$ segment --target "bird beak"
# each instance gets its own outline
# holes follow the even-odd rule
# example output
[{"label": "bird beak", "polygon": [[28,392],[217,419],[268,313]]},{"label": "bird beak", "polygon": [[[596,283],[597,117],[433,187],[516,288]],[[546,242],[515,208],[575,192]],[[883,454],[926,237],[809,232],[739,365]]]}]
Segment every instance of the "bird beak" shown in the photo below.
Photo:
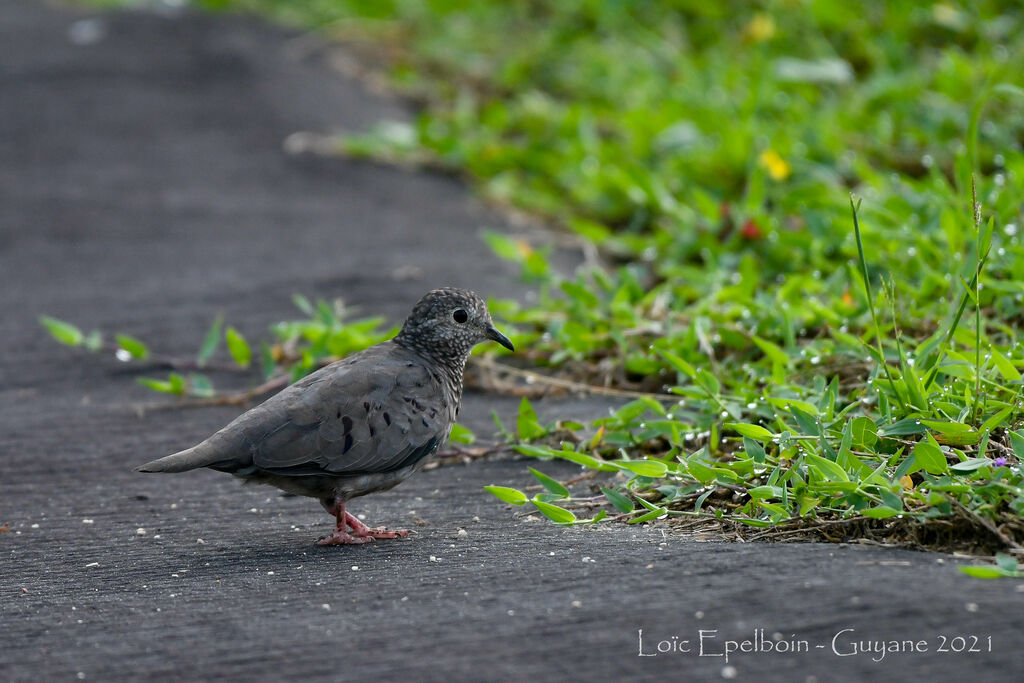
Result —
[{"label": "bird beak", "polygon": [[488,339],[495,341],[511,351],[515,350],[511,341],[494,327],[490,326],[485,330],[485,334]]}]

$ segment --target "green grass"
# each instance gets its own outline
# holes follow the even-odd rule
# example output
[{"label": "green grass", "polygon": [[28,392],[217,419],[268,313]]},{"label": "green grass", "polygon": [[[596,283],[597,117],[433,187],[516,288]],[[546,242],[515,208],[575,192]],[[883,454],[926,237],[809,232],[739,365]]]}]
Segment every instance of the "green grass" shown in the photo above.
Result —
[{"label": "green grass", "polygon": [[[536,305],[491,302],[495,315],[514,328],[519,361],[545,376],[532,387],[600,387],[636,397],[618,412],[581,424],[539,425],[527,401],[510,436],[524,455],[577,462],[596,476],[568,488],[537,471],[539,495],[493,489],[503,501],[531,506],[559,523],[577,523],[576,512],[603,504],[609,518],[633,523],[675,516],[766,537],[864,538],[929,547],[1020,551],[1024,539],[1021,319],[1024,314],[1024,152],[1024,16],[1014,2],[853,4],[842,2],[401,2],[206,0],[209,6],[262,12],[344,42],[422,108],[414,124],[386,122],[367,135],[338,139],[337,153],[461,172],[488,199],[554,226],[550,243],[486,232],[494,252],[517,263],[539,292]],[[297,356],[268,357],[267,371],[298,358],[301,372],[335,350],[316,333],[292,331]],[[558,272],[548,259],[559,232],[587,255],[586,264],[571,274]],[[169,380],[164,388],[186,393],[188,383]]]}]

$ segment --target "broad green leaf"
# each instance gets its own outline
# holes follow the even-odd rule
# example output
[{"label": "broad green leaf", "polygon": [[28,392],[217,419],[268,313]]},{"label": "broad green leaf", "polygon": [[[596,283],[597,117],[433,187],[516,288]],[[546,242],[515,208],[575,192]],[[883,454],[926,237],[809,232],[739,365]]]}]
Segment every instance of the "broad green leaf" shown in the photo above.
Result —
[{"label": "broad green leaf", "polygon": [[655,509],[651,510],[644,514],[628,521],[629,524],[639,524],[657,519],[667,515],[667,510],[662,507],[656,507]]},{"label": "broad green leaf", "polygon": [[938,433],[946,435],[959,435],[973,431],[973,427],[966,424],[955,422],[946,422],[931,420],[926,420],[922,419],[921,423],[927,426]]},{"label": "broad green leaf", "polygon": [[732,518],[733,521],[749,526],[764,528],[774,526],[774,523],[768,520],[757,519],[746,517],[737,516]]},{"label": "broad green leaf", "polygon": [[885,487],[880,487],[878,491],[879,496],[882,500],[883,505],[894,509],[900,511],[904,510],[904,503],[902,498],[890,489]]},{"label": "broad green leaf", "polygon": [[331,328],[340,323],[340,321],[334,307],[328,302],[319,298],[316,303],[316,318],[327,328]]},{"label": "broad green leaf", "polygon": [[185,377],[177,373],[170,373],[167,380],[160,380],[151,378],[141,377],[137,381],[144,386],[158,392],[180,395],[184,394],[186,389],[187,383]]},{"label": "broad green leaf", "polygon": [[555,457],[570,461],[588,468],[604,471],[615,471],[619,470],[615,466],[585,454],[573,451],[557,450],[544,447],[538,447],[521,444],[516,444],[513,449],[525,455],[547,459]]},{"label": "broad green leaf", "polygon": [[767,456],[763,447],[756,441],[748,437],[744,437],[743,442],[743,449],[746,454],[753,459],[754,463],[761,464],[765,463]]},{"label": "broad green leaf", "polygon": [[774,437],[773,433],[758,425],[745,423],[725,423],[725,427],[732,430],[745,437],[747,437],[756,441],[765,442],[769,441]]},{"label": "broad green leaf", "polygon": [[500,486],[486,486],[483,488],[496,497],[504,502],[516,505],[523,505],[528,499],[526,495],[517,489]]},{"label": "broad green leaf", "polygon": [[852,420],[851,425],[851,432],[854,443],[865,449],[872,449],[878,441],[877,428],[873,420],[867,417],[859,416]]},{"label": "broad green leaf", "polygon": [[1004,553],[997,553],[995,556],[996,563],[999,568],[1005,571],[1012,572],[1020,571],[1020,567],[1014,557]]},{"label": "broad green leaf", "polygon": [[694,512],[700,512],[702,506],[706,500],[715,490],[713,487],[709,487],[696,499],[694,507]]},{"label": "broad green leaf", "polygon": [[91,351],[95,352],[101,350],[103,345],[102,336],[99,331],[93,330],[84,337],[82,341],[82,346]]},{"label": "broad green leaf", "polygon": [[641,415],[648,410],[648,405],[644,401],[638,400],[634,400],[615,411],[615,417],[623,423],[629,423]]},{"label": "broad green leaf", "polygon": [[692,378],[695,378],[697,373],[693,366],[676,354],[657,348],[657,352],[675,369],[679,372]]},{"label": "broad green leaf", "polygon": [[553,494],[564,498],[570,496],[568,489],[563,485],[549,476],[531,467],[528,469],[538,480],[544,488]]},{"label": "broad green leaf", "polygon": [[704,368],[698,368],[695,382],[712,396],[716,396],[720,393],[721,387],[720,382],[716,376]]},{"label": "broad green leaf", "polygon": [[198,373],[191,373],[188,378],[188,394],[200,397],[210,397],[215,395],[214,387],[210,379],[205,375]]},{"label": "broad green leaf", "polygon": [[560,451],[545,446],[541,446],[524,444],[516,444],[512,446],[514,450],[524,455],[545,459],[551,459],[559,456]]},{"label": "broad green leaf", "polygon": [[225,340],[229,351],[236,363],[242,367],[247,367],[251,361],[252,352],[249,345],[241,334],[234,327],[228,327],[225,333]]},{"label": "broad green leaf", "polygon": [[1009,434],[1011,446],[1017,458],[1024,461],[1024,436],[1019,429],[1018,431],[1010,431]]},{"label": "broad green leaf", "polygon": [[715,473],[713,469],[699,459],[698,455],[695,454],[686,459],[686,465],[689,472],[695,479],[703,484],[707,484],[715,479]]},{"label": "broad green leaf", "polygon": [[970,458],[961,462],[951,465],[949,469],[959,472],[971,472],[986,466],[992,466],[992,461],[987,458]]},{"label": "broad green leaf", "polygon": [[555,505],[538,500],[535,498],[529,501],[545,516],[557,524],[569,525],[575,522],[575,515],[570,511]]},{"label": "broad green leaf", "polygon": [[594,244],[600,244],[610,238],[613,234],[611,230],[603,225],[590,220],[578,217],[572,217],[567,220],[567,226],[572,230]]},{"label": "broad green leaf", "polygon": [[776,498],[781,498],[782,492],[782,488],[777,486],[771,486],[765,485],[752,488],[747,490],[747,494],[753,499]]},{"label": "broad green leaf", "polygon": [[505,260],[520,262],[525,256],[523,247],[524,243],[519,242],[503,234],[493,231],[487,230],[482,233],[483,239],[497,256]]},{"label": "broad green leaf", "polygon": [[892,481],[897,482],[904,476],[915,473],[923,468],[919,463],[915,455],[912,451],[910,454],[904,457],[892,475]]},{"label": "broad green leaf", "polygon": [[921,440],[914,448],[913,453],[918,464],[924,469],[931,474],[944,474],[948,469],[948,464],[945,456],[938,445],[926,440]]},{"label": "broad green leaf", "polygon": [[812,466],[819,470],[824,478],[829,481],[838,482],[846,482],[850,480],[844,469],[834,462],[813,454],[808,453],[804,457],[804,461],[808,466]]},{"label": "broad green leaf", "polygon": [[795,408],[804,412],[815,418],[819,413],[817,406],[805,401],[787,398],[770,397],[766,400],[774,406],[785,409]]},{"label": "broad green leaf", "polygon": [[875,506],[877,507],[868,508],[860,511],[860,514],[867,517],[875,519],[887,519],[902,514],[901,511],[887,506]]},{"label": "broad green leaf", "polygon": [[520,404],[517,416],[517,434],[520,439],[526,441],[532,440],[545,435],[547,431],[539,423],[536,413],[529,400],[525,397],[523,397]]},{"label": "broad green leaf", "polygon": [[971,565],[969,566],[962,566],[958,569],[964,573],[975,578],[990,579],[1007,577],[1007,573],[998,567],[992,566]]},{"label": "broad green leaf", "polygon": [[995,348],[991,346],[990,351],[991,357],[996,367],[1003,379],[1010,381],[1017,382],[1021,381],[1022,377],[1020,372],[1016,368],[1006,357]]},{"label": "broad green leaf", "polygon": [[816,491],[814,492],[843,493],[851,493],[860,489],[860,482],[852,481],[819,481],[808,485],[809,489]]},{"label": "broad green leaf", "polygon": [[819,436],[820,432],[820,427],[814,415],[805,411],[791,403],[790,408],[790,412],[799,426],[800,433],[804,435]]},{"label": "broad green leaf", "polygon": [[58,319],[44,315],[39,317],[39,321],[57,341],[63,344],[71,346],[77,346],[83,343],[84,336],[80,329],[74,325]]},{"label": "broad green leaf", "polygon": [[475,442],[476,438],[474,433],[467,427],[456,422],[452,427],[449,437],[450,441],[463,444],[471,444]]},{"label": "broad green leaf", "polygon": [[223,314],[218,314],[214,320],[200,348],[197,358],[197,363],[201,368],[213,355],[219,346],[223,321]]},{"label": "broad green leaf", "polygon": [[168,381],[145,377],[140,377],[136,379],[138,383],[154,391],[165,393],[172,393],[173,389],[172,383]]},{"label": "broad green leaf", "polygon": [[570,461],[591,469],[596,469],[602,471],[616,471],[617,469],[614,465],[581,453],[570,451],[557,451],[557,457]]},{"label": "broad green leaf", "polygon": [[630,499],[618,491],[601,486],[601,490],[612,505],[622,513],[629,513],[633,511],[634,507]]},{"label": "broad green leaf", "polygon": [[144,359],[149,353],[148,348],[141,341],[126,335],[120,334],[116,336],[116,340],[121,349],[123,349],[135,359]]},{"label": "broad green leaf", "polygon": [[880,437],[885,436],[904,436],[924,433],[926,429],[919,420],[907,418],[883,427],[879,427],[877,432]]},{"label": "broad green leaf", "polygon": [[979,431],[985,433],[990,431],[998,426],[1002,426],[1007,417],[1010,415],[1014,408],[1013,406],[1008,406],[986,419],[982,425]]},{"label": "broad green leaf", "polygon": [[315,316],[315,310],[313,305],[308,298],[301,294],[295,293],[292,297],[293,302],[303,313],[311,318]]},{"label": "broad green leaf", "polygon": [[616,460],[610,462],[620,468],[641,476],[651,477],[655,478],[664,476],[668,470],[666,463],[656,460]]},{"label": "broad green leaf", "polygon": [[563,281],[560,286],[565,293],[579,304],[589,309],[596,310],[600,305],[600,300],[588,289],[582,285],[571,281]]},{"label": "broad green leaf", "polygon": [[754,335],[752,338],[753,341],[759,348],[773,363],[777,363],[788,367],[790,360],[789,356],[782,350],[782,348],[771,342]]},{"label": "broad green leaf", "polygon": [[657,510],[661,507],[653,503],[649,502],[642,497],[638,496],[636,499],[639,504],[649,510]]},{"label": "broad green leaf", "polygon": [[185,393],[187,386],[187,380],[183,375],[173,372],[168,374],[168,380],[170,383],[173,394],[181,395]]},{"label": "broad green leaf", "polygon": [[772,521],[777,523],[790,517],[789,511],[782,505],[777,503],[770,503],[763,499],[758,499],[756,502],[758,507],[759,507],[770,512],[772,516]]}]

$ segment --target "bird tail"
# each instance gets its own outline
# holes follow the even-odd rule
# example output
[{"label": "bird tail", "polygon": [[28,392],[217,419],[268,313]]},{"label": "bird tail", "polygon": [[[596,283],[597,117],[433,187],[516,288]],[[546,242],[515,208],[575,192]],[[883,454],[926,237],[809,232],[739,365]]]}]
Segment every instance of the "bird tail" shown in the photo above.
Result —
[{"label": "bird tail", "polygon": [[199,445],[162,458],[157,459],[136,467],[134,471],[148,473],[178,473],[211,465],[208,449],[202,448],[203,444]]}]

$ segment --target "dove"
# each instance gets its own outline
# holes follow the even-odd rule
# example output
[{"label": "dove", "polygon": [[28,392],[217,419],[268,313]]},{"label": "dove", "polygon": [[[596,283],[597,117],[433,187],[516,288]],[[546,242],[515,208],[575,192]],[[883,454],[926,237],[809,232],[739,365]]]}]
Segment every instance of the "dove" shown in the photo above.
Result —
[{"label": "dove", "polygon": [[178,473],[203,467],[232,474],[248,482],[271,485],[291,494],[316,498],[337,521],[333,533],[317,541],[321,545],[354,544],[409,535],[408,531],[369,527],[345,509],[347,502],[356,497],[392,488],[416,472],[447,439],[460,408],[464,367],[474,346],[490,339],[514,351],[511,341],[495,328],[485,302],[476,294],[465,289],[441,288],[429,292],[415,305],[396,337],[330,364],[291,385],[239,417],[198,445],[137,467],[138,472]]}]

